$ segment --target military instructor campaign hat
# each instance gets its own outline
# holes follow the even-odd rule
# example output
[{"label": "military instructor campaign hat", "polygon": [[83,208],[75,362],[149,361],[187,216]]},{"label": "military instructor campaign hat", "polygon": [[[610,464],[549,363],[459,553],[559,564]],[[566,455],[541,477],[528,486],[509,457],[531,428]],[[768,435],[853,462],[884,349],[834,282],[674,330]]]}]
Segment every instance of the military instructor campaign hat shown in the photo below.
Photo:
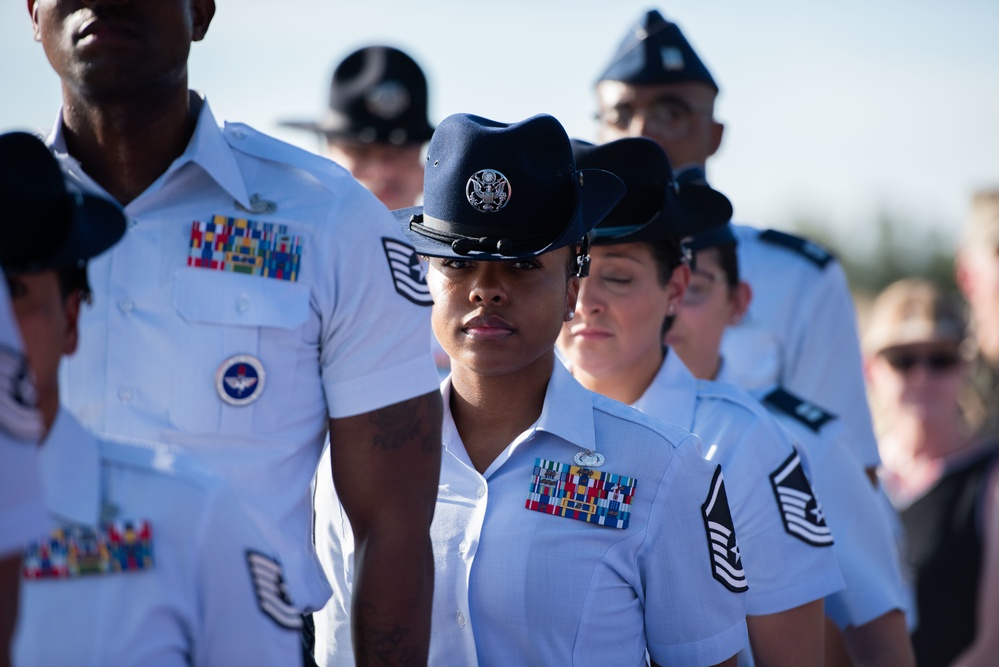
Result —
[{"label": "military instructor campaign hat", "polygon": [[455,114],[443,120],[430,141],[424,177],[424,205],[395,211],[407,238],[420,255],[479,260],[525,259],[580,242],[623,196],[626,188],[618,177],[602,169],[576,169],[569,137],[553,116],[541,114],[510,125],[469,114]]},{"label": "military instructor campaign hat", "polygon": [[705,83],[718,92],[718,86],[706,67],[676,24],[668,21],[656,10],[649,10],[639,22],[632,27],[620,43],[609,64],[597,81],[612,80],[634,85],[650,85],[689,82]]},{"label": "military instructor campaign hat", "polygon": [[368,46],[353,52],[337,65],[333,74],[327,114],[319,121],[285,121],[281,125],[320,133],[332,138],[344,138],[367,144],[382,143],[397,145],[420,144],[430,139],[434,129],[427,119],[428,89],[425,75],[417,63],[403,51],[389,46]]},{"label": "military instructor campaign hat", "polygon": [[658,144],[649,138],[622,138],[599,146],[580,140],[573,140],[573,151],[577,166],[582,169],[593,168],[609,171],[622,179],[627,189],[624,197],[593,231],[593,243],[597,245],[681,239],[705,229],[724,224],[731,218],[732,206],[725,196],[704,183],[681,182],[675,179],[666,154]]},{"label": "military instructor campaign hat", "polygon": [[126,228],[125,217],[117,203],[69,187],[56,159],[40,139],[28,133],[15,132],[0,135],[0,200],[3,204],[3,211],[0,215],[0,265],[5,271],[26,272],[84,266],[87,260],[107,250],[123,236]]}]

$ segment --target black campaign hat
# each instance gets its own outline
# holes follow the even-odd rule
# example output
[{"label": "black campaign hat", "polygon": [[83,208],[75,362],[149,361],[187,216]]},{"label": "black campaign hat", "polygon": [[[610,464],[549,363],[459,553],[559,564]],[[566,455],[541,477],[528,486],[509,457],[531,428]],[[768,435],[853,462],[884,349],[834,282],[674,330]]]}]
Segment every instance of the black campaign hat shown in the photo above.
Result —
[{"label": "black campaign hat", "polygon": [[676,24],[668,21],[657,10],[649,10],[637,24],[631,28],[619,45],[610,63],[597,81],[610,80],[636,85],[649,85],[688,82],[705,83],[718,91],[718,87],[710,73]]},{"label": "black campaign hat", "polygon": [[83,266],[87,260],[106,250],[121,238],[126,228],[125,217],[117,204],[106,199],[70,189],[57,161],[41,140],[31,134],[15,132],[0,135],[0,201],[4,203],[0,233],[0,263],[5,271],[25,272]]},{"label": "black campaign hat", "polygon": [[420,254],[439,257],[497,260],[527,258],[579,242],[610,211],[623,195],[626,188],[618,177],[606,171],[594,169],[576,170],[570,140],[555,117],[541,114],[510,125],[467,114],[455,114],[442,121],[430,141],[424,178],[424,205],[395,211],[408,240]]},{"label": "black campaign hat", "polygon": [[434,130],[427,117],[428,95],[426,78],[418,64],[407,54],[395,48],[386,46],[368,46],[353,52],[337,65],[332,78],[328,111],[320,121],[286,121],[282,125],[322,133],[332,137],[348,138],[363,143],[387,143],[397,145],[418,144],[429,140]]},{"label": "black campaign hat", "polygon": [[703,183],[683,182],[675,179],[667,157],[661,147],[655,142],[646,138],[626,138],[600,145],[594,145],[578,140],[573,142],[573,150],[579,167],[604,169],[620,176],[627,189],[625,196],[594,230],[593,244],[611,244],[679,239],[725,223],[731,218],[732,208],[727,197]]}]

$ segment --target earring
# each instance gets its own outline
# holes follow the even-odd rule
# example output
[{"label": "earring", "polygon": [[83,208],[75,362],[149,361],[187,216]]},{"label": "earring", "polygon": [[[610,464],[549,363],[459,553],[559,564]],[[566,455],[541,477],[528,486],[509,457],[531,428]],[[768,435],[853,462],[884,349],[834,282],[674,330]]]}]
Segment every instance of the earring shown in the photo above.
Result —
[{"label": "earring", "polygon": [[569,311],[568,310],[566,319],[567,321],[571,321],[574,317],[574,311]]},{"label": "earring", "polygon": [[675,311],[675,305],[671,302],[668,306],[668,313],[669,315],[673,315]]}]

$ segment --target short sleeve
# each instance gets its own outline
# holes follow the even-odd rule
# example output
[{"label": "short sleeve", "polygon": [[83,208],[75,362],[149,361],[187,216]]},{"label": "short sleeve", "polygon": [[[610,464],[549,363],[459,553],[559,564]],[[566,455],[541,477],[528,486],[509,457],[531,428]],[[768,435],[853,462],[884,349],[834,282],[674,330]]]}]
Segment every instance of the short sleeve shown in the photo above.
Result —
[{"label": "short sleeve", "polygon": [[395,220],[371,194],[357,186],[350,189],[324,229],[323,243],[331,252],[326,274],[318,290],[322,318],[321,345],[321,370],[330,417],[338,418],[364,413],[437,390],[439,381],[432,357],[429,296],[420,292],[425,289],[425,268],[411,247],[400,240]]},{"label": "short sleeve", "polygon": [[686,441],[677,448],[656,497],[647,541],[639,553],[638,562],[644,581],[646,631],[649,655],[659,664],[716,664],[734,655],[748,643],[745,615],[746,595],[716,576],[717,562],[708,517],[727,512],[723,489],[724,479],[717,466],[700,458],[694,445]]},{"label": "short sleeve", "polygon": [[289,598],[280,561],[231,494],[220,481],[212,490],[206,505],[205,517],[196,547],[195,573],[197,589],[200,593],[200,628],[194,639],[193,665],[241,664],[298,665],[301,659],[300,631],[302,615]]}]

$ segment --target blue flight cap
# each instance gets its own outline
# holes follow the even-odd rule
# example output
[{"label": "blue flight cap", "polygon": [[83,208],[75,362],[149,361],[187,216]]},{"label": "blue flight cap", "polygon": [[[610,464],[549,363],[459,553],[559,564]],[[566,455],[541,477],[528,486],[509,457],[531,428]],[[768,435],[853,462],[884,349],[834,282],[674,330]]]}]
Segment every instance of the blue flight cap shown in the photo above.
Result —
[{"label": "blue flight cap", "polygon": [[718,91],[718,86],[708,70],[676,24],[668,21],[656,10],[649,10],[637,24],[631,28],[620,44],[609,65],[600,76],[598,81],[610,80],[636,85],[650,85],[686,82],[698,82],[707,84]]}]

